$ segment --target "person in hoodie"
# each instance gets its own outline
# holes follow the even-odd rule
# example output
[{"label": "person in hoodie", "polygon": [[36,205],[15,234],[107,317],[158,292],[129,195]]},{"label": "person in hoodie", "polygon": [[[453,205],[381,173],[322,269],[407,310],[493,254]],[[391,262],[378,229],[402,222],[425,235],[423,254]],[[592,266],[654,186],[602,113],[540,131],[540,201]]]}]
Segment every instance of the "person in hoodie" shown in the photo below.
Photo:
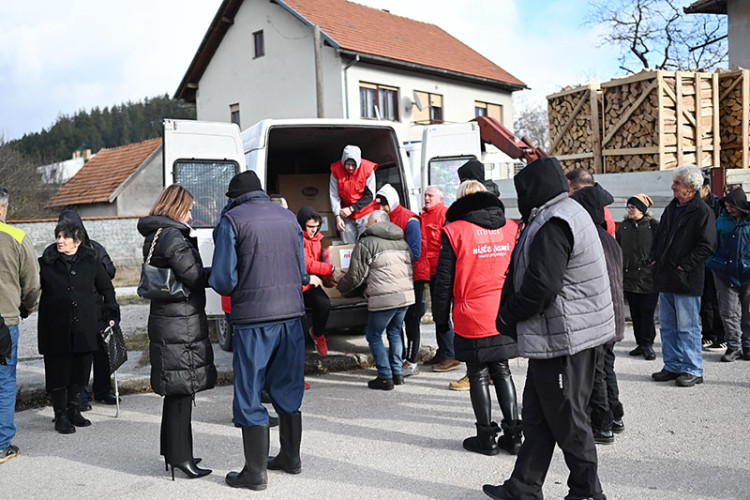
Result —
[{"label": "person in hoodie", "polygon": [[[702,336],[702,346],[703,350],[712,352],[723,351],[728,347],[725,338],[725,331],[720,311],[721,305],[717,299],[717,288],[712,271],[706,265],[703,292],[701,296],[700,317]],[[718,196],[711,192],[710,177],[703,173],[703,184],[700,190],[700,197],[710,208],[716,219],[721,215],[723,206]]]},{"label": "person in hoodie", "polygon": [[571,197],[587,210],[595,225],[604,251],[609,278],[615,322],[615,338],[599,346],[600,351],[597,363],[596,377],[589,407],[594,441],[598,444],[610,444],[614,442],[614,433],[624,432],[623,416],[624,412],[623,406],[619,399],[619,389],[614,368],[615,357],[614,344],[624,339],[625,323],[623,283],[623,253],[617,241],[607,232],[604,207],[614,202],[612,195],[596,183],[594,186],[584,187],[574,192]]},{"label": "person in hoodie", "polygon": [[317,351],[322,356],[326,356],[328,352],[325,328],[330,311],[330,299],[323,290],[321,278],[336,281],[340,278],[341,272],[336,270],[334,266],[321,260],[322,248],[321,241],[324,236],[320,231],[322,218],[316,210],[309,206],[304,206],[297,212],[297,220],[303,232],[304,240],[305,263],[307,272],[310,276],[310,283],[303,286],[303,295],[305,306],[311,309],[312,315],[312,327],[308,330]]},{"label": "person in hoodie", "polygon": [[750,219],[747,215],[750,211],[745,193],[742,188],[736,188],[728,193],[722,201],[724,209],[716,224],[718,246],[716,252],[708,261],[708,266],[714,275],[718,295],[721,317],[724,323],[727,348],[720,361],[731,362],[740,358],[750,361],[750,272],[744,264],[750,260]]},{"label": "person in hoodie", "polygon": [[[470,396],[476,420],[476,436],[464,440],[463,447],[470,451],[487,455],[497,455],[501,448],[511,454],[516,454],[521,444],[521,423],[519,419],[516,391],[512,378],[508,360],[518,356],[517,346],[514,339],[497,331],[495,324],[496,312],[499,308],[501,293],[514,246],[518,227],[514,221],[505,218],[503,203],[478,181],[470,180],[459,185],[456,200],[448,210],[437,268],[432,302],[433,318],[436,324],[447,324],[453,303],[454,341],[457,359],[466,362],[470,386]],[[489,387],[489,377],[493,380],[497,397],[503,416],[501,424],[503,435],[496,440],[499,427],[491,418],[491,401]]]},{"label": "person in hoodie", "polygon": [[[565,174],[568,181],[569,193],[571,195],[579,189],[586,187],[593,186],[596,184],[592,173],[587,168],[577,168],[570,171]],[[608,233],[614,237],[616,232],[616,225],[613,217],[609,209],[605,207],[604,212],[606,223],[606,229]]]},{"label": "person in hoodie", "polygon": [[366,227],[367,215],[377,209],[377,205],[373,203],[376,186],[375,172],[378,164],[362,158],[361,149],[355,145],[347,145],[343,151],[341,160],[331,164],[331,172],[329,188],[329,194],[332,212],[335,216],[337,229],[342,233],[342,239],[345,244],[355,244],[359,235],[363,233]]},{"label": "person in hoodie", "polygon": [[[368,300],[368,320],[366,337],[374,358],[377,370],[377,377],[367,383],[369,388],[379,390],[392,390],[395,385],[404,384],[402,355],[403,347],[401,333],[403,321],[408,307],[414,303],[412,256],[409,246],[403,238],[403,231],[396,225],[390,222],[388,214],[380,209],[369,214],[367,226],[352,253],[349,270],[338,283],[338,289],[344,294],[353,294],[362,287],[366,287],[365,294]],[[389,350],[385,348],[382,338],[384,330],[388,338]]]},{"label": "person in hoodie", "polygon": [[457,171],[460,183],[462,183],[468,180],[477,180],[485,186],[486,190],[497,197],[500,196],[499,188],[495,182],[491,180],[485,180],[485,167],[483,163],[475,159],[471,159],[462,165]]},{"label": "person in hoodie", "polygon": [[[272,202],[264,190],[255,171],[245,171],[234,176],[230,182],[226,194],[231,200],[214,233],[215,248],[209,285],[222,296],[230,296],[232,305],[234,393],[233,414],[235,426],[241,427],[245,464],[241,471],[228,473],[224,480],[230,487],[263,490],[267,488],[267,470],[282,470],[290,474],[299,474],[302,470],[300,451],[302,428],[301,404],[304,392],[304,372],[305,338],[301,319],[305,312],[302,287],[310,281],[305,268],[303,233],[294,213]],[[267,410],[261,403],[261,390],[265,387],[279,416],[280,451],[275,457],[269,458],[269,418]]]},{"label": "person in hoodie", "polygon": [[[108,356],[103,342],[99,337],[98,348],[93,355],[93,375],[92,390],[95,400],[104,404],[113,405],[117,403],[116,397],[112,392]],[[58,223],[68,220],[83,228],[83,240],[82,245],[92,248],[96,253],[98,259],[103,265],[111,281],[115,278],[116,268],[105,248],[95,240],[91,240],[78,213],[73,210],[63,210],[59,216]],[[84,389],[81,411],[91,410],[88,392]]]},{"label": "person in hoodie", "polygon": [[398,194],[393,186],[386,184],[376,194],[375,202],[379,205],[380,209],[389,214],[390,221],[402,229],[406,241],[412,253],[414,265],[413,271],[415,303],[408,307],[404,322],[404,327],[407,340],[404,351],[404,367],[403,372],[404,376],[410,376],[418,372],[417,365],[421,336],[420,326],[422,317],[426,311],[425,292],[425,281],[416,279],[416,270],[424,260],[421,255],[422,247],[422,241],[421,222],[417,214],[407,209],[400,204]]},{"label": "person in hoodie", "polygon": [[500,333],[517,336],[519,355],[529,358],[526,383],[523,395],[523,442],[511,477],[499,486],[484,485],[483,490],[489,497],[501,499],[543,498],[542,488],[556,445],[560,446],[570,473],[568,478],[569,498],[605,499],[598,475],[598,459],[586,408],[592,392],[596,367],[597,347],[615,338],[614,315],[605,256],[595,225],[586,210],[568,196],[568,184],[559,161],[553,157],[545,157],[530,163],[514,177],[519,209],[525,227],[515,248],[504,287],[496,325]]},{"label": "person in hoodie", "polygon": [[171,466],[173,480],[175,467],[184,472],[189,479],[211,474],[211,469],[199,468],[193,454],[192,411],[196,393],[213,388],[217,379],[212,347],[208,334],[208,324],[205,310],[206,298],[205,291],[210,271],[203,267],[195,234],[189,224],[192,219],[193,195],[180,184],[172,184],[163,190],[147,216],[140,219],[137,226],[139,233],[144,237],[143,256],[152,266],[171,269],[175,276],[190,292],[189,298],[182,300],[154,299],[150,301],[148,324],[149,354],[151,365],[151,385],[154,392],[164,397],[160,435],[160,454],[164,456],[166,468]]}]

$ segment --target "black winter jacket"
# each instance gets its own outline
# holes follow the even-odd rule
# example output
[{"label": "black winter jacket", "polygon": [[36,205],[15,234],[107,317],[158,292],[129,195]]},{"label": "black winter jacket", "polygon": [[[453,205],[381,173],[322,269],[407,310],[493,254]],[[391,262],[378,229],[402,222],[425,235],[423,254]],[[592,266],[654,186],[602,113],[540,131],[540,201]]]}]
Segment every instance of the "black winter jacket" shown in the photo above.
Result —
[{"label": "black winter jacket", "polygon": [[659,224],[649,213],[637,221],[628,218],[621,223],[616,234],[616,238],[622,249],[623,255],[623,288],[625,292],[641,294],[650,294],[655,293],[653,281],[653,272],[650,254],[655,234]]},{"label": "black winter jacket", "polygon": [[176,301],[151,300],[148,330],[150,343],[151,383],[154,392],[161,395],[190,395],[215,386],[217,374],[213,361],[213,351],[208,335],[208,326],[205,311],[205,289],[207,285],[209,271],[203,268],[195,239],[190,237],[190,229],[187,225],[162,216],[147,216],[138,221],[138,230],[145,238],[143,249],[144,261],[148,254],[154,237],[159,228],[163,228],[157,240],[150,264],[157,267],[172,269],[176,275],[191,292],[188,300]]},{"label": "black winter jacket", "polygon": [[[503,203],[494,195],[488,192],[478,192],[457,200],[451,205],[446,214],[446,223],[463,220],[487,229],[498,229],[506,225]],[[447,235],[443,233],[431,300],[434,324],[447,324],[452,301],[457,257]],[[499,334],[494,336],[478,339],[469,339],[456,335],[454,339],[456,355],[456,359],[463,361],[486,362],[511,359],[518,356],[516,340],[511,337]]]},{"label": "black winter jacket", "polygon": [[109,320],[120,321],[120,314],[113,287],[104,267],[91,247],[80,245],[69,270],[55,243],[47,247],[39,259],[40,269],[41,294],[39,306],[38,333],[38,346],[40,354],[47,355],[92,352],[98,350],[98,334]]},{"label": "black winter jacket", "polygon": [[680,208],[683,213],[673,222],[678,203],[676,198],[671,201],[664,211],[652,245],[651,260],[655,261],[654,268],[654,284],[656,291],[661,292],[695,296],[701,296],[703,291],[706,259],[714,253],[716,237],[715,218],[710,207],[697,195]]},{"label": "black winter jacket", "polygon": [[57,222],[69,221],[73,222],[83,228],[84,238],[82,245],[93,248],[97,255],[98,260],[103,264],[110,279],[114,279],[116,272],[116,268],[106,250],[101,244],[94,240],[91,240],[78,213],[73,210],[65,210],[61,212]]}]

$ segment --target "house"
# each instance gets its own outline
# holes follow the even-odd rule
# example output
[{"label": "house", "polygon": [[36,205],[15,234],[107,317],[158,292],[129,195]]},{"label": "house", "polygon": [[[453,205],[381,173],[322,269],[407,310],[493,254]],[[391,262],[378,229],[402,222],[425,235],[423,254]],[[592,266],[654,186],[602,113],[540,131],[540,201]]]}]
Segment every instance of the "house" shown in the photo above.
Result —
[{"label": "house", "polygon": [[728,36],[729,58],[729,68],[743,67],[750,68],[750,1],[746,0],[697,0],[683,10],[688,14],[713,14],[728,15]]},{"label": "house", "polygon": [[[175,94],[176,98],[196,103],[198,120],[235,122],[243,129],[264,118],[312,118],[316,117],[380,119],[392,121],[401,138],[408,141],[419,141],[425,125],[447,122],[465,122],[479,115],[491,115],[512,129],[513,119],[512,93],[527,87],[523,82],[438,27],[344,0],[223,0]],[[317,52],[315,41],[322,40]]]},{"label": "house", "polygon": [[47,207],[73,208],[83,217],[127,216],[147,214],[161,191],[163,183],[162,139],[158,138],[120,147],[101,150],[76,173],[47,203]]}]

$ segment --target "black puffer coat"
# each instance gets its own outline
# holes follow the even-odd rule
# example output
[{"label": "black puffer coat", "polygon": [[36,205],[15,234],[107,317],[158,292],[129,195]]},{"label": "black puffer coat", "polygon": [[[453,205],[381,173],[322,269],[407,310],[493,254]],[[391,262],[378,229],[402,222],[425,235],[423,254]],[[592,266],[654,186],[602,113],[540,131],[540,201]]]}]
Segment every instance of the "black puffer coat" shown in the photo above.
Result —
[{"label": "black puffer coat", "polygon": [[653,273],[650,254],[654,236],[658,227],[658,220],[657,222],[649,212],[637,221],[629,218],[621,223],[616,234],[616,238],[623,251],[623,287],[625,292],[641,294],[650,294],[655,293],[653,281]]},{"label": "black puffer coat", "polygon": [[92,352],[98,350],[98,334],[104,328],[106,320],[120,321],[119,307],[115,299],[114,289],[108,276],[95,251],[89,247],[80,245],[70,269],[57,249],[56,244],[47,246],[39,260],[40,268],[41,296],[39,306],[38,333],[38,346],[40,354],[47,355]]},{"label": "black puffer coat", "polygon": [[215,386],[217,375],[213,361],[213,351],[208,335],[208,326],[205,311],[205,293],[209,272],[203,268],[195,239],[190,238],[190,228],[186,225],[163,216],[147,216],[138,221],[138,230],[145,238],[143,249],[144,261],[148,254],[154,237],[159,228],[163,228],[157,240],[150,264],[156,267],[171,268],[175,274],[191,292],[189,299],[177,302],[157,300],[151,301],[148,329],[150,343],[151,383],[154,392],[161,395],[189,395]]}]

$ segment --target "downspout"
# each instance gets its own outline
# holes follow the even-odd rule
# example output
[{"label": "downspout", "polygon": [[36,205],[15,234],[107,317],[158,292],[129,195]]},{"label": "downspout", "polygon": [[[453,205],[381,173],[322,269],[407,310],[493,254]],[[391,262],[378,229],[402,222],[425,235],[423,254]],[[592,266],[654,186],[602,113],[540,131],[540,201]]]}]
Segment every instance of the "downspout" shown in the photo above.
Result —
[{"label": "downspout", "polygon": [[344,73],[345,95],[346,115],[345,119],[350,119],[349,99],[348,88],[348,69],[352,66],[356,64],[360,61],[360,56],[356,55],[344,68]]}]

